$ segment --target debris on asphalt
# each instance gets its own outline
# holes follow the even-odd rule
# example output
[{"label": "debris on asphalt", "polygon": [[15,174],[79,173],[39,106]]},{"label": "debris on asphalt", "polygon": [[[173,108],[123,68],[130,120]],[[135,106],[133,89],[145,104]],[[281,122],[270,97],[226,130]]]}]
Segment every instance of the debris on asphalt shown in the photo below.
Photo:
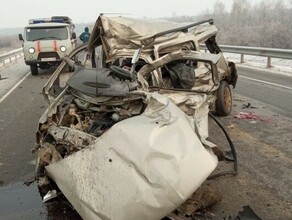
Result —
[{"label": "debris on asphalt", "polygon": [[245,102],[247,100],[244,98],[235,98],[232,100],[236,101]]},{"label": "debris on asphalt", "polygon": [[251,112],[240,112],[234,116],[234,118],[241,119],[245,119],[252,120],[248,123],[255,124],[258,122],[256,121],[263,121],[269,123],[273,122],[272,121],[272,118],[265,116],[261,116]]},{"label": "debris on asphalt", "polygon": [[257,107],[251,105],[251,103],[247,103],[249,104],[244,104],[242,105],[242,109],[250,108],[255,109],[257,109]]},{"label": "debris on asphalt", "polygon": [[29,186],[34,182],[35,182],[35,178],[33,178],[35,177],[31,178],[27,180],[23,183],[24,185]]},{"label": "debris on asphalt", "polygon": [[226,127],[229,129],[234,129],[235,125],[234,127],[234,124],[231,124]]},{"label": "debris on asphalt", "polygon": [[47,176],[42,176],[44,177],[39,177],[38,180],[38,186],[40,187],[49,185],[50,182]]},{"label": "debris on asphalt", "polygon": [[248,119],[259,120],[261,119],[259,115],[257,115],[251,112],[240,112],[240,113],[234,116],[234,118],[241,119]]},{"label": "debris on asphalt", "polygon": [[57,197],[58,195],[57,196],[57,191],[55,190],[52,190],[48,191],[48,192],[43,198],[43,203],[44,203],[51,200],[52,199]]}]

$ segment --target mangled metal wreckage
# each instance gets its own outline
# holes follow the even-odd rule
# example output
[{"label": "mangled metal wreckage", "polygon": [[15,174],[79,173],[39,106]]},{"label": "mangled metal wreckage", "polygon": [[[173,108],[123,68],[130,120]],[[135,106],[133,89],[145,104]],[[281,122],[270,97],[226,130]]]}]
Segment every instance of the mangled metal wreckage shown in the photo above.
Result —
[{"label": "mangled metal wreckage", "polygon": [[[39,121],[37,155],[38,155],[37,178],[47,176],[54,181],[65,196],[84,219],[161,219],[181,204],[201,185],[217,166],[218,160],[211,149],[216,145],[206,140],[208,133],[208,114],[210,106],[215,102],[217,91],[223,78],[229,77],[234,68],[230,68],[221,53],[217,54],[203,53],[187,47],[189,46],[199,48],[199,44],[213,37],[218,32],[212,22],[204,22],[190,26],[192,30],[192,38],[181,28],[182,24],[176,24],[177,30],[167,33],[173,23],[164,22],[160,23],[131,19],[100,16],[96,23],[88,46],[82,46],[74,50],[67,60],[60,65],[44,87],[43,94],[50,105]],[[75,69],[68,73],[67,69]],[[180,39],[187,39],[186,43]]]}]

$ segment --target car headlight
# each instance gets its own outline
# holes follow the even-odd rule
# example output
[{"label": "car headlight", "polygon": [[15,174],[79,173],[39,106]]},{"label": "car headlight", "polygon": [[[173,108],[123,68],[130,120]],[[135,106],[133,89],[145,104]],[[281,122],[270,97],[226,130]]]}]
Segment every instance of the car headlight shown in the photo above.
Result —
[{"label": "car headlight", "polygon": [[28,52],[31,54],[33,54],[35,51],[35,49],[33,48],[29,48]]},{"label": "car headlight", "polygon": [[66,51],[66,47],[65,46],[61,46],[60,49],[61,52],[65,52]]}]

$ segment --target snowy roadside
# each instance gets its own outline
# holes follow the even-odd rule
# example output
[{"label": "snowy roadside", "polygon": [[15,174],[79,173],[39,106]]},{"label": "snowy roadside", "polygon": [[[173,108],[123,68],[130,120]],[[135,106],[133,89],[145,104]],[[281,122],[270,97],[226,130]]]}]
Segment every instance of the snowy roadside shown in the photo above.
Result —
[{"label": "snowy roadside", "polygon": [[235,62],[237,66],[241,66],[254,69],[257,69],[262,71],[271,72],[288,76],[292,76],[292,60],[275,58],[272,58],[272,67],[268,68],[266,67],[267,63],[267,59],[266,57],[258,56],[245,55],[244,58],[244,63],[240,63],[240,54],[224,53],[224,55],[228,61],[230,61]]}]

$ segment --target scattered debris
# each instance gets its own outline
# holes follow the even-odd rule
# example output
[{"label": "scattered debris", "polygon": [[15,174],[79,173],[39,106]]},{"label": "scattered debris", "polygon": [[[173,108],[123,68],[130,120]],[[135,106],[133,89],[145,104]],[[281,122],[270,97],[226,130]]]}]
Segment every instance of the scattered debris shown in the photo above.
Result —
[{"label": "scattered debris", "polygon": [[245,102],[247,100],[243,98],[235,98],[232,100],[236,101]]},{"label": "scattered debris", "polygon": [[272,122],[272,118],[271,118],[264,116],[260,116],[254,113],[250,112],[242,112],[238,113],[238,114],[234,116],[234,118],[241,119],[246,119],[250,120],[251,119],[250,123],[253,124],[257,123],[257,121],[264,121],[270,123]]},{"label": "scattered debris", "polygon": [[24,184],[24,185],[29,186],[34,182],[35,182],[35,178],[34,177],[30,179],[25,181]]},{"label": "scattered debris", "polygon": [[241,119],[247,119],[260,120],[260,116],[257,115],[251,112],[240,112],[240,113],[234,116],[234,118]]},{"label": "scattered debris", "polygon": [[57,196],[57,191],[55,190],[52,190],[48,191],[48,192],[43,198],[43,203],[44,203],[52,199],[57,197],[58,195]]},{"label": "scattered debris", "polygon": [[40,187],[49,185],[50,182],[47,176],[42,176],[44,177],[39,177],[38,180],[38,186]]},{"label": "scattered debris", "polygon": [[249,104],[244,104],[242,105],[242,109],[250,108],[255,109],[257,109],[257,107],[252,106],[251,103],[247,103]]},{"label": "scattered debris", "polygon": [[229,129],[234,129],[235,125],[234,127],[234,124],[231,124],[226,127]]}]

